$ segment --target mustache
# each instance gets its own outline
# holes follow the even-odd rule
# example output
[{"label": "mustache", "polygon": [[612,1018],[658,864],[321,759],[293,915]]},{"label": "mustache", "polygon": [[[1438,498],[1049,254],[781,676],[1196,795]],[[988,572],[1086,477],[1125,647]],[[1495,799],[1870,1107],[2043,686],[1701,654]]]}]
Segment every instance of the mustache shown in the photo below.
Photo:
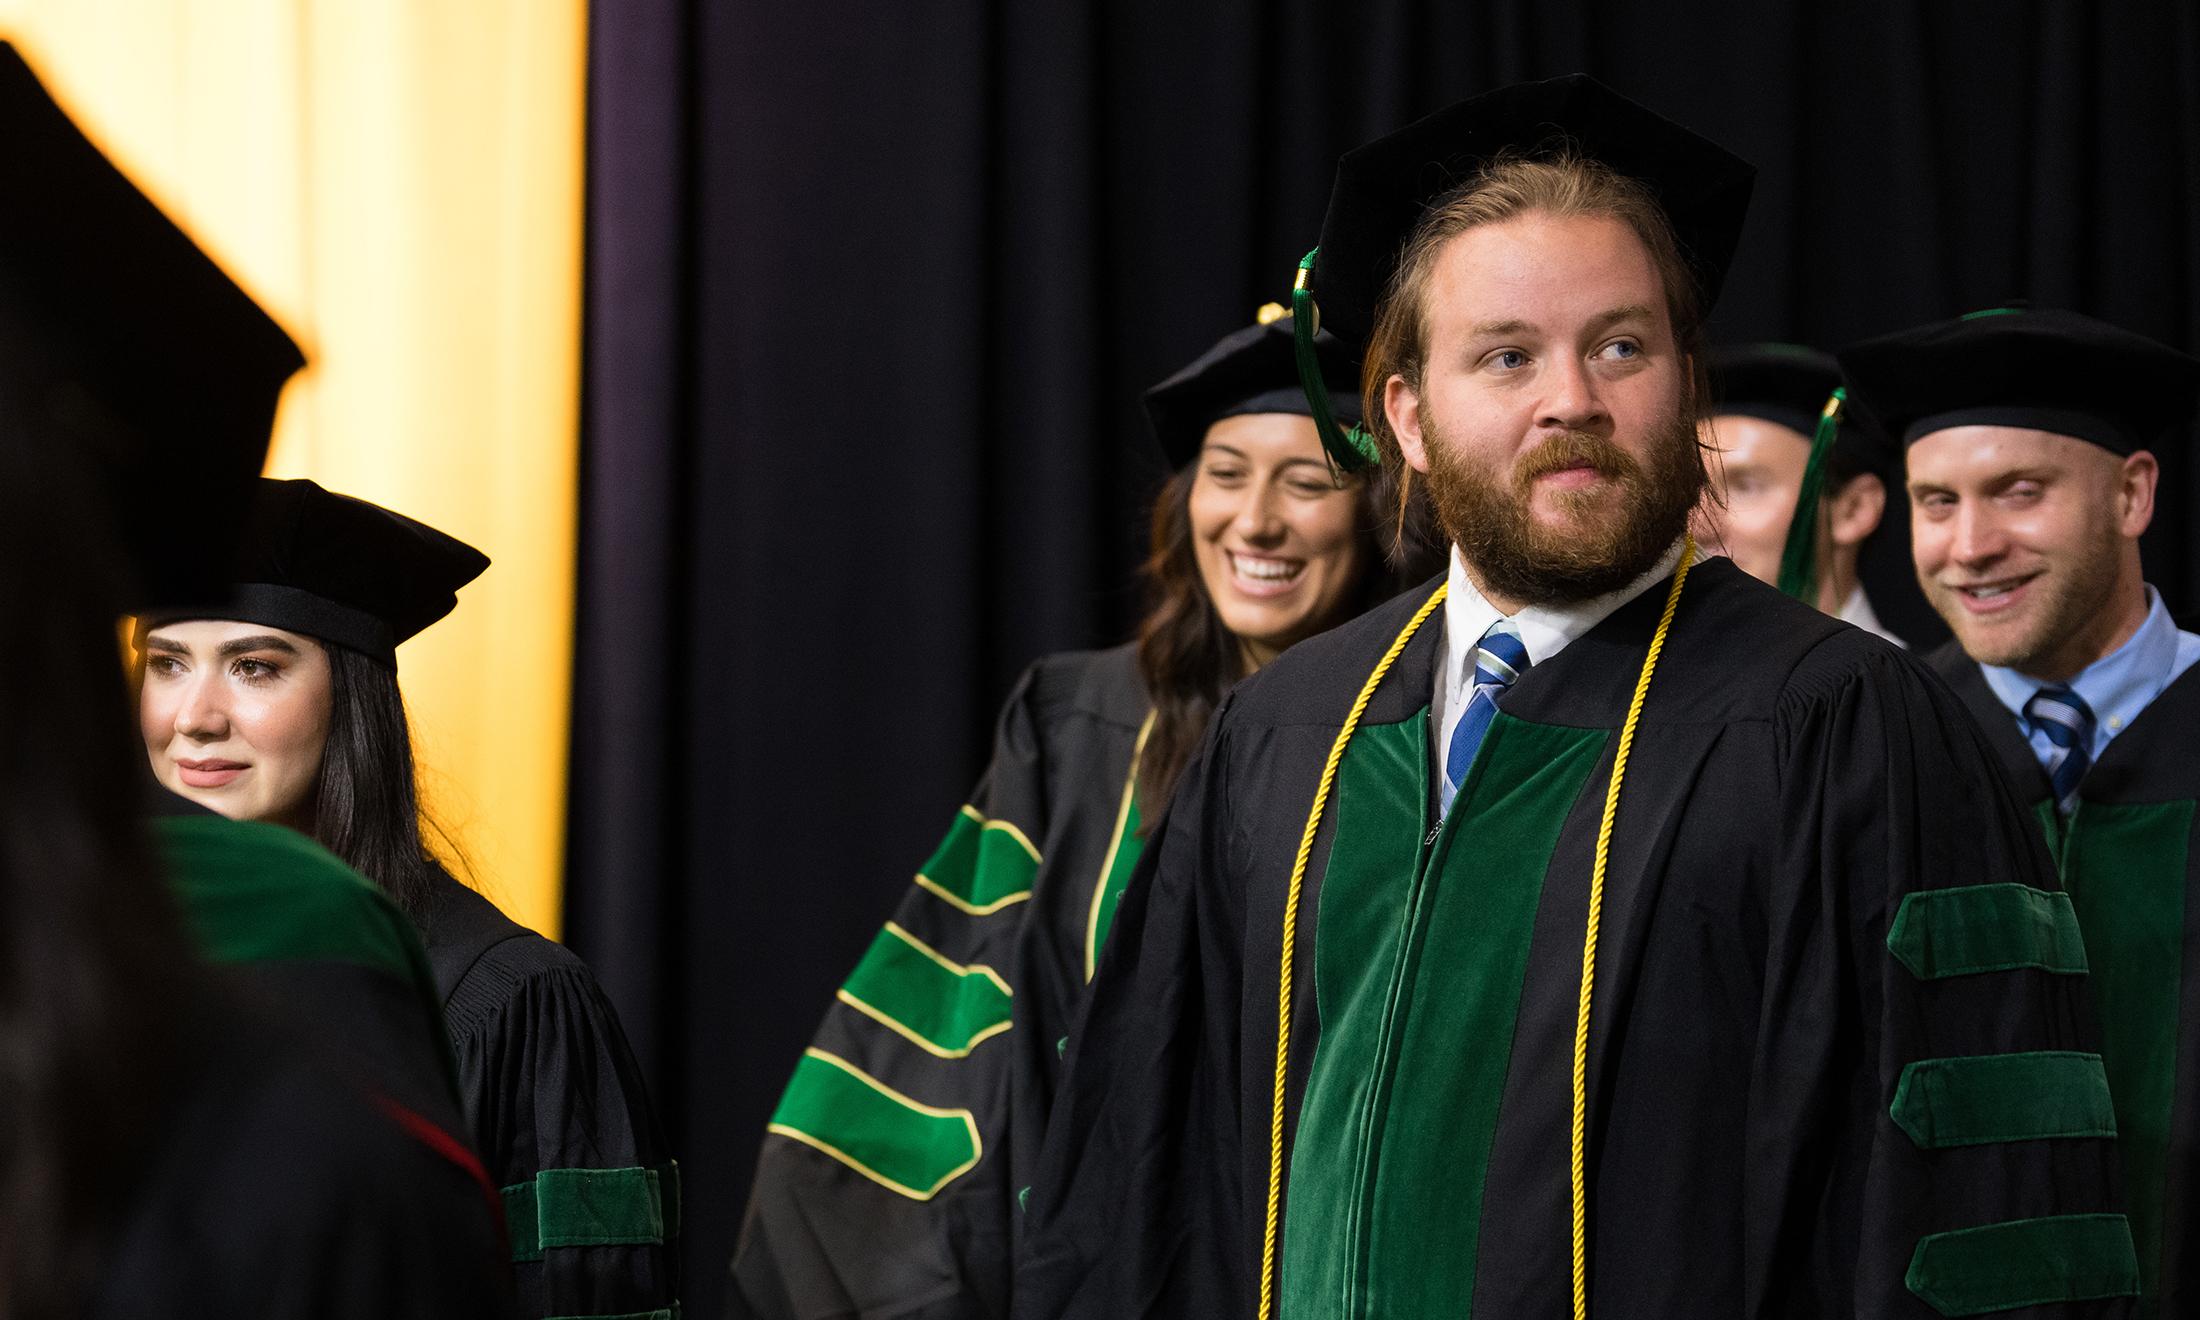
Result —
[{"label": "mustache", "polygon": [[1609,439],[1592,433],[1569,431],[1547,441],[1520,458],[1515,464],[1514,485],[1523,491],[1539,477],[1571,468],[1587,467],[1607,477],[1617,479],[1638,479],[1642,474],[1641,465],[1637,459]]}]

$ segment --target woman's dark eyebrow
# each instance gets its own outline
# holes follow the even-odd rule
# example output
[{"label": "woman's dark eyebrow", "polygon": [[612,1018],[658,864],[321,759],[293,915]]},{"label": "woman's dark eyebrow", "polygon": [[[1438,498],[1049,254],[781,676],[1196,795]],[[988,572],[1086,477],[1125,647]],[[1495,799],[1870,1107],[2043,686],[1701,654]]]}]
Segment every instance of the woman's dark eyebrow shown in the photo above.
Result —
[{"label": "woman's dark eyebrow", "polygon": [[257,635],[225,641],[216,649],[219,656],[226,658],[254,651],[271,650],[293,655],[298,654],[297,647],[283,638],[273,635]]}]

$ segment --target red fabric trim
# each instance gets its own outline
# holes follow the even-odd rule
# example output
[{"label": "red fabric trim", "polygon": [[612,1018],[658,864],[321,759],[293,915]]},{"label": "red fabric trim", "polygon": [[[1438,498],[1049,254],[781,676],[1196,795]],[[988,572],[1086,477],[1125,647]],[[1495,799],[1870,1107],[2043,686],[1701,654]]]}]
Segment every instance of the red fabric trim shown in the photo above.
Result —
[{"label": "red fabric trim", "polygon": [[383,1094],[373,1093],[372,1098],[378,1108],[408,1134],[439,1156],[456,1166],[477,1185],[489,1207],[500,1236],[508,1240],[501,1194],[477,1157],[466,1144],[432,1121]]}]

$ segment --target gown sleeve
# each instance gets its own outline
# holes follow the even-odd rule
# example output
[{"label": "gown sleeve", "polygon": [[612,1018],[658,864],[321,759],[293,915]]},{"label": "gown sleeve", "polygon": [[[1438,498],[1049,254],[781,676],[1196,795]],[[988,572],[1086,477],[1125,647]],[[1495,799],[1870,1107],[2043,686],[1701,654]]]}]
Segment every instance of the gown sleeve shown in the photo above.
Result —
[{"label": "gown sleeve", "polygon": [[[1819,1298],[1853,1300],[1833,1309],[1861,1317],[2124,1315],[2138,1278],[2114,1160],[2113,1121],[2075,920],[2030,819],[2015,804],[1969,716],[1937,679],[1892,649],[1875,648],[1864,662],[1790,685],[1775,726],[1785,838],[1781,865],[1788,877],[1770,914],[1750,1139],[1758,1150],[1822,1153],[1825,1167],[1803,1170],[1753,1158],[1748,1250],[1758,1259],[1809,1258]],[[1847,1131],[1794,1132],[1800,1122]]]},{"label": "gown sleeve", "polygon": [[1036,1181],[1028,1196],[1014,1311],[1019,1320],[1134,1320],[1251,1314],[1241,1246],[1250,1233],[1241,1191],[1239,1042],[1244,920],[1240,887],[1230,881],[1224,844],[1231,834],[1225,805],[1226,698],[1155,830],[1124,894],[1083,1015],[1071,1036],[1066,1075],[1049,1121]]},{"label": "gown sleeve", "polygon": [[1011,1028],[1027,1032],[1010,981],[1029,921],[1048,823],[1045,740],[1034,697],[1037,668],[1024,673],[998,718],[990,762],[980,781],[834,998],[770,1118],[730,1272],[728,1314],[738,1320],[966,1320],[1007,1315],[1017,1196],[1010,1154],[1021,1121],[1015,1075],[1020,1059]]},{"label": "gown sleeve", "polygon": [[529,932],[494,945],[478,959],[450,995],[445,1008],[469,1120],[490,1173],[501,1189],[522,1315],[672,1319],[677,1304],[678,1175],[617,1015],[586,966],[568,950]]}]

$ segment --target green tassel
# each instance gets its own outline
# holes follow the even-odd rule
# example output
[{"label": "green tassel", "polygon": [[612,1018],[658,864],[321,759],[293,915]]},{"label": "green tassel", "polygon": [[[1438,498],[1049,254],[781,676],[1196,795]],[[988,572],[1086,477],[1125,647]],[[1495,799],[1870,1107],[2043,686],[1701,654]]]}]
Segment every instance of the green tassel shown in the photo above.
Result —
[{"label": "green tassel", "polygon": [[1837,435],[1846,397],[1845,389],[1837,387],[1826,403],[1813,440],[1781,562],[1778,586],[1783,593],[1809,604],[1816,604],[1817,567],[1816,562],[1818,512],[1825,479],[1825,466]]},{"label": "green tassel", "polygon": [[1372,435],[1358,425],[1343,430],[1336,421],[1314,344],[1319,316],[1308,283],[1319,248],[1310,251],[1300,262],[1292,296],[1296,366],[1323,448],[1336,469],[1346,472],[1358,471],[1379,462],[1379,449]]}]

